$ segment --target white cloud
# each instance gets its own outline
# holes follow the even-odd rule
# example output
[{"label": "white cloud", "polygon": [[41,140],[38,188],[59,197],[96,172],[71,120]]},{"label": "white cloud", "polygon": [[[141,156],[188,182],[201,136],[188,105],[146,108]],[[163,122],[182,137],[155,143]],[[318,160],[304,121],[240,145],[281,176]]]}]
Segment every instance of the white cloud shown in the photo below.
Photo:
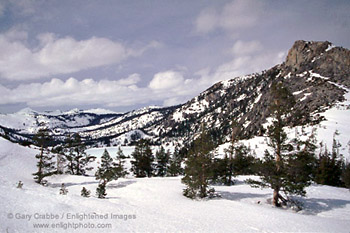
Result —
[{"label": "white cloud", "polygon": [[71,37],[58,38],[54,34],[48,33],[38,35],[38,39],[40,44],[37,48],[31,49],[26,45],[25,41],[18,40],[17,38],[26,39],[26,32],[21,32],[13,31],[0,35],[0,77],[15,80],[33,79],[58,74],[67,74],[91,68],[120,63],[121,61],[133,56],[139,56],[148,49],[159,47],[159,43],[154,41],[139,50],[128,48],[120,43],[106,38],[92,37],[90,39],[78,41]]},{"label": "white cloud", "polygon": [[141,80],[140,75],[140,74],[135,73],[130,75],[126,78],[124,79],[120,79],[116,82],[119,84],[125,86],[138,84],[137,83]]},{"label": "white cloud", "polygon": [[105,80],[96,81],[92,79],[86,79],[79,81],[74,78],[69,78],[68,80],[64,81],[55,78],[48,82],[40,83],[22,84],[15,88],[10,89],[0,85],[0,91],[5,94],[0,100],[0,104],[11,104],[24,103],[29,106],[36,107],[65,106],[75,106],[99,104],[105,106],[126,106],[138,103],[144,103],[152,98],[149,90],[140,88],[133,84],[139,79],[136,75],[130,75],[125,82]]},{"label": "white cloud", "polygon": [[196,32],[203,33],[207,33],[215,30],[216,29],[221,29],[226,31],[233,32],[239,29],[252,27],[256,25],[261,14],[263,9],[263,5],[261,1],[257,0],[235,0],[230,3],[226,4],[220,11],[216,11],[210,8],[204,9],[195,20],[195,28]]},{"label": "white cloud", "polygon": [[169,70],[171,71],[160,72],[154,75],[154,76],[149,85],[150,88],[154,90],[165,90],[169,91],[178,89],[180,87],[181,89],[181,84],[183,84],[184,80],[183,76],[180,72],[173,71]]},{"label": "white cloud", "polygon": [[239,40],[237,41],[236,41],[231,50],[234,55],[246,55],[261,51],[263,47],[260,42],[255,40],[246,42],[244,41]]}]

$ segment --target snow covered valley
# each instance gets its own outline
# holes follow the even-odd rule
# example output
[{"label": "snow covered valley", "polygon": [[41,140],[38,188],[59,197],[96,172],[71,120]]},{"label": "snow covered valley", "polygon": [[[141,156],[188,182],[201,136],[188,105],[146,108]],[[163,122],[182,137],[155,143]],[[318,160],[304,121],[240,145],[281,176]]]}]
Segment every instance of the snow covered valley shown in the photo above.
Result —
[{"label": "snow covered valley", "polygon": [[[349,232],[350,226],[350,194],[349,189],[318,185],[312,185],[307,188],[307,196],[302,199],[305,208],[299,212],[288,209],[273,208],[268,202],[273,192],[269,189],[255,189],[244,183],[246,176],[236,177],[236,184],[232,186],[215,186],[216,190],[222,197],[199,201],[190,200],[182,195],[182,191],[185,186],[181,182],[181,177],[169,178],[139,178],[129,177],[110,182],[107,187],[107,199],[98,199],[95,193],[98,183],[93,176],[83,176],[59,175],[50,177],[48,186],[44,187],[35,183],[32,175],[36,170],[36,162],[35,155],[37,150],[17,145],[0,138],[0,217],[0,231],[9,233],[16,232],[186,232]],[[97,156],[102,156],[104,148],[91,149],[87,152]],[[60,184],[64,182],[68,190],[68,195],[59,195]],[[87,198],[80,196],[83,187],[91,191],[91,197]],[[122,148],[127,156],[132,152],[132,148]],[[19,181],[23,182],[23,188],[15,188]],[[114,157],[115,148],[107,148]]]}]

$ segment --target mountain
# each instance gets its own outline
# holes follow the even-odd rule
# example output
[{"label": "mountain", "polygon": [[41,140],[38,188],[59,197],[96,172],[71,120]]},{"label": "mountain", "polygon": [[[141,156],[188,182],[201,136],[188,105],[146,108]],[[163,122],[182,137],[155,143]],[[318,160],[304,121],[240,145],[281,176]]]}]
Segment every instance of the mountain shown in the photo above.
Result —
[{"label": "mountain", "polygon": [[285,62],[262,72],[238,77],[217,83],[196,97],[181,105],[166,108],[156,107],[148,107],[126,113],[115,113],[102,110],[86,111],[75,110],[68,112],[51,112],[39,113],[29,109],[23,110],[15,114],[0,114],[0,134],[14,141],[30,140],[39,127],[48,127],[53,131],[58,142],[63,140],[63,136],[69,133],[79,132],[86,141],[98,145],[108,144],[106,145],[128,144],[141,137],[148,137],[155,143],[182,145],[189,144],[198,134],[203,122],[219,145],[228,141],[231,134],[231,125],[233,120],[239,122],[243,127],[239,135],[240,139],[248,139],[257,136],[264,135],[269,119],[269,105],[273,100],[270,94],[270,88],[273,82],[282,81],[289,90],[295,97],[296,103],[292,110],[293,114],[288,120],[290,126],[305,125],[316,125],[326,120],[324,112],[334,107],[346,110],[350,108],[345,96],[348,92],[350,87],[350,50],[334,46],[329,42],[311,42],[299,40],[295,42],[289,51]]}]

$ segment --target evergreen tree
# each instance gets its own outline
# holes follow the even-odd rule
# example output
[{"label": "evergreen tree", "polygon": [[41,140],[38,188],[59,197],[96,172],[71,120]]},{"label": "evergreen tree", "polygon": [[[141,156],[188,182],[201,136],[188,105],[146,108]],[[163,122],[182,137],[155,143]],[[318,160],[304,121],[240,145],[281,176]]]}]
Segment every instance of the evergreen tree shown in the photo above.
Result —
[{"label": "evergreen tree", "polygon": [[159,150],[156,153],[156,163],[157,161],[156,170],[156,175],[159,176],[163,177],[166,176],[167,172],[168,165],[169,161],[170,153],[169,151],[165,152],[165,150],[163,146],[161,146]]},{"label": "evergreen tree", "polygon": [[99,198],[104,199],[106,196],[107,195],[106,190],[106,183],[99,183],[99,184],[96,190],[96,194],[98,197]]},{"label": "evergreen tree", "polygon": [[[291,108],[293,107],[295,102],[293,97],[285,87],[280,83],[272,84],[272,89],[271,93],[273,100],[270,108],[273,119],[272,125],[268,127],[269,144],[268,144],[273,151],[273,155],[268,151],[265,152],[265,156],[258,173],[261,177],[261,181],[248,180],[253,187],[269,187],[273,189],[273,193],[272,204],[275,206],[280,206],[280,200],[285,204],[293,201],[288,198],[292,195],[305,195],[305,189],[310,183],[315,147],[313,134],[308,140],[304,141],[296,139],[292,142],[288,140],[287,135],[283,129],[287,124],[286,120],[290,113]],[[281,191],[285,194],[286,198],[282,196]]]},{"label": "evergreen tree", "polygon": [[210,183],[215,184],[221,184],[230,185],[234,183],[232,182],[228,183],[228,180],[231,180],[227,177],[232,177],[232,172],[230,175],[229,159],[226,154],[224,158],[214,158],[211,167],[212,171],[212,175],[210,178]]},{"label": "evergreen tree", "polygon": [[73,140],[72,135],[69,134],[65,140],[65,149],[64,147],[65,158],[68,164],[67,165],[67,169],[68,167],[67,173],[74,175],[75,173],[75,165],[73,144]]},{"label": "evergreen tree", "polygon": [[154,168],[153,167],[154,157],[151,149],[149,145],[149,141],[142,139],[136,144],[135,149],[131,156],[135,159],[131,161],[132,166],[131,170],[135,175],[137,177],[151,177],[153,173]]},{"label": "evergreen tree", "polygon": [[66,188],[64,183],[63,182],[59,191],[60,194],[62,195],[66,195],[68,193],[68,189]]},{"label": "evergreen tree", "polygon": [[66,161],[64,147],[60,145],[58,145],[52,148],[52,153],[56,155],[56,174],[63,174],[66,166]]},{"label": "evergreen tree", "polygon": [[233,177],[238,175],[242,175],[253,174],[253,166],[255,162],[255,158],[250,154],[250,149],[245,146],[246,145],[236,143],[231,145],[224,151],[226,152],[224,158],[215,158],[212,166],[213,168],[213,172],[212,183],[218,183],[226,185],[234,185]]},{"label": "evergreen tree", "polygon": [[96,180],[100,180],[100,184],[98,188],[97,193],[100,193],[100,196],[106,196],[106,187],[107,183],[113,180],[116,180],[121,176],[122,172],[122,168],[115,166],[115,163],[114,163],[112,158],[106,149],[105,149],[103,154],[101,158],[101,163],[96,172],[95,175]]},{"label": "evergreen tree", "polygon": [[84,187],[83,187],[81,191],[81,196],[86,197],[90,197],[90,193],[92,193]]},{"label": "evergreen tree", "polygon": [[33,173],[35,182],[39,183],[40,184],[45,185],[47,181],[44,178],[53,174],[54,166],[54,162],[52,161],[53,157],[50,153],[49,149],[48,148],[50,140],[49,130],[45,129],[39,129],[37,133],[33,139],[36,144],[36,145],[40,147],[40,152],[35,156],[38,161],[37,164],[38,171],[34,174]]},{"label": "evergreen tree", "polygon": [[183,160],[180,154],[179,153],[177,146],[174,150],[174,152],[170,158],[169,160],[169,164],[167,170],[167,176],[177,176],[183,174],[183,170],[181,166],[182,160]]},{"label": "evergreen tree", "polygon": [[241,126],[234,119],[232,123],[232,128],[231,143],[228,149],[225,150],[225,157],[222,161],[223,163],[221,166],[224,168],[223,172],[224,178],[223,176],[223,181],[225,185],[229,185],[233,184],[232,176],[234,176],[234,158],[237,151],[236,145],[235,145],[238,138],[238,135],[241,129]]},{"label": "evergreen tree", "polygon": [[120,159],[126,159],[127,158],[124,154],[120,146],[119,145],[117,153],[117,157],[118,161]]},{"label": "evergreen tree", "polygon": [[121,147],[119,147],[117,152],[116,161],[118,162],[114,163],[114,165],[116,168],[117,174],[118,172],[118,177],[124,178],[125,176],[129,174],[125,168],[124,163],[126,162],[122,159],[125,159],[126,157],[121,149]]},{"label": "evergreen tree", "polygon": [[342,178],[342,174],[343,162],[339,153],[339,149],[341,145],[339,143],[335,138],[336,134],[335,133],[333,140],[332,152],[328,152],[327,147],[325,147],[323,152],[323,146],[321,143],[321,147],[316,170],[316,174],[315,181],[319,184],[335,186],[341,186],[343,185]]},{"label": "evergreen tree", "polygon": [[211,169],[213,157],[214,157],[212,151],[214,147],[212,140],[209,134],[205,131],[203,125],[201,134],[194,142],[193,148],[189,152],[185,162],[186,166],[184,172],[184,176],[181,181],[188,186],[183,191],[183,195],[192,199],[197,198],[204,198],[210,196],[214,193],[214,189],[209,188],[209,180],[212,175],[212,169]]},{"label": "evergreen tree", "polygon": [[238,144],[235,148],[235,156],[233,159],[234,174],[237,175],[245,175],[254,174],[255,158],[251,153],[251,149],[246,146],[242,144]]},{"label": "evergreen tree", "polygon": [[344,165],[344,168],[342,174],[342,180],[345,186],[345,187],[350,189],[350,163],[348,163]]},{"label": "evergreen tree", "polygon": [[66,154],[66,158],[68,162],[68,168],[69,168],[68,172],[73,175],[86,175],[86,171],[90,171],[94,168],[87,165],[95,160],[96,157],[87,154],[86,151],[86,147],[82,141],[82,140],[79,134],[78,133],[73,136],[73,137],[69,136],[66,141],[66,147],[67,145]]}]

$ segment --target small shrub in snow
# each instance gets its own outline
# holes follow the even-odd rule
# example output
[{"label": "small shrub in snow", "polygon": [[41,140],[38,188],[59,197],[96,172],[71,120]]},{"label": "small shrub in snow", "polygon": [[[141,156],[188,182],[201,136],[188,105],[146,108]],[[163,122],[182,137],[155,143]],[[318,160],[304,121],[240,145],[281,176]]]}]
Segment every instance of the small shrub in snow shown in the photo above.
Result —
[{"label": "small shrub in snow", "polygon": [[81,196],[86,197],[90,197],[90,195],[91,191],[87,190],[84,186],[81,191]]},{"label": "small shrub in snow", "polygon": [[68,189],[66,188],[64,183],[62,183],[59,193],[59,194],[63,195],[67,195],[68,191]]},{"label": "small shrub in snow", "polygon": [[20,188],[20,190],[23,186],[22,180],[21,182],[20,180],[17,184],[17,188]]}]

